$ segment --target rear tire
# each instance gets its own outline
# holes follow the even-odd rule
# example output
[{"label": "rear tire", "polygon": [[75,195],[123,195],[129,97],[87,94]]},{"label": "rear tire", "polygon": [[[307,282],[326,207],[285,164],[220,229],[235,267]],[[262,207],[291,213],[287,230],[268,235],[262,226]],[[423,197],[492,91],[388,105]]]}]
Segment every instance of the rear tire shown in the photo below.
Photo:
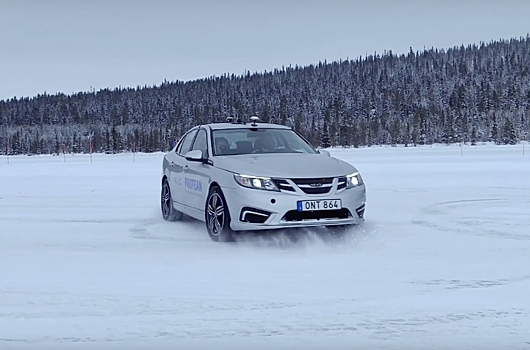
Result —
[{"label": "rear tire", "polygon": [[161,197],[161,209],[164,220],[169,221],[178,221],[182,219],[183,215],[182,213],[174,209],[172,196],[168,180],[164,179],[162,184]]},{"label": "rear tire", "polygon": [[208,233],[213,242],[234,242],[234,232],[230,227],[230,222],[231,220],[229,210],[224,196],[219,186],[214,186],[210,189],[205,206],[205,220]]}]

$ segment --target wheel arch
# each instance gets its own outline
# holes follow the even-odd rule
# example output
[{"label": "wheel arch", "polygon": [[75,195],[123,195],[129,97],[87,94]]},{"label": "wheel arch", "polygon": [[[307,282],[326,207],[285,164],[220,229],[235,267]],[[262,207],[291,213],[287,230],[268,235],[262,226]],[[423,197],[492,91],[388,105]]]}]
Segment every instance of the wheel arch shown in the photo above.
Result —
[{"label": "wheel arch", "polygon": [[212,181],[210,184],[209,189],[208,187],[208,192],[211,191],[212,188],[216,186],[220,188],[222,187],[218,184],[218,182],[216,181]]}]

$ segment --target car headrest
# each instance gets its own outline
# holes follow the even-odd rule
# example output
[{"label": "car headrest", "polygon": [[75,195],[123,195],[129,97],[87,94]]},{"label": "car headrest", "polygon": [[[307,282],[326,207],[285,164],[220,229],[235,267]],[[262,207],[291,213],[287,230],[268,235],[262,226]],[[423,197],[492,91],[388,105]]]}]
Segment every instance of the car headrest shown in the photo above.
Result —
[{"label": "car headrest", "polygon": [[219,144],[224,143],[229,144],[227,139],[224,137],[216,137],[215,140],[216,145]]},{"label": "car headrest", "polygon": [[236,144],[238,153],[246,154],[254,152],[253,151],[253,146],[251,141],[237,141]]},{"label": "car headrest", "polygon": [[227,139],[223,137],[216,137],[215,140],[215,146],[216,152],[220,153],[221,154],[228,152],[230,150],[230,146]]}]

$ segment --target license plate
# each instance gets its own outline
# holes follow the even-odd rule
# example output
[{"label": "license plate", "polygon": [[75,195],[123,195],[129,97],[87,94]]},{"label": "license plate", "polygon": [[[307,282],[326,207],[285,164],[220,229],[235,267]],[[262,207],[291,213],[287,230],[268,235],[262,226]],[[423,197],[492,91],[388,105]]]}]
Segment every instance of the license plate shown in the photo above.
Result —
[{"label": "license plate", "polygon": [[330,210],[336,210],[342,208],[341,199],[334,199],[330,200],[313,200],[297,201],[297,210],[300,211]]}]

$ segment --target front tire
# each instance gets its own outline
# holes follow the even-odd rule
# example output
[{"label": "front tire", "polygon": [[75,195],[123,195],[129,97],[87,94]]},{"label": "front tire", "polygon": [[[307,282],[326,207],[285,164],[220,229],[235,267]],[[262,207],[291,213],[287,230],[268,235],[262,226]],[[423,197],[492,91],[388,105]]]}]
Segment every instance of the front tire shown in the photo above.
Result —
[{"label": "front tire", "polygon": [[234,241],[234,232],[230,227],[230,215],[226,200],[219,186],[213,186],[210,190],[207,199],[205,209],[205,220],[208,233],[213,242],[230,242]]},{"label": "front tire", "polygon": [[164,179],[162,184],[161,197],[161,209],[164,220],[169,221],[178,221],[182,219],[183,215],[182,213],[175,210],[173,204],[173,200],[168,180]]}]

